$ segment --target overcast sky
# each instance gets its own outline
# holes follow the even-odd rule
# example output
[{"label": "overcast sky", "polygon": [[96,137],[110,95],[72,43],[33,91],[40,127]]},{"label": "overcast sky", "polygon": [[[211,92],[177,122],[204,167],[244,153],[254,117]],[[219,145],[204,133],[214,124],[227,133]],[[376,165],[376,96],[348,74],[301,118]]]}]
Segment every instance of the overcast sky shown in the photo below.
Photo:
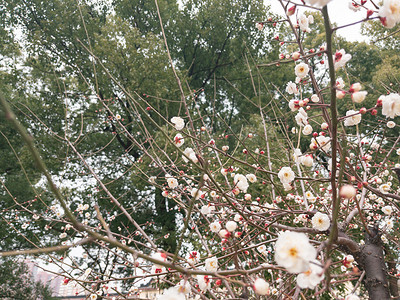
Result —
[{"label": "overcast sky", "polygon": [[[365,18],[365,10],[359,12],[355,12],[349,9],[348,6],[349,0],[332,0],[328,5],[328,11],[330,15],[331,21],[337,23],[339,26],[351,23]],[[367,39],[360,34],[360,29],[361,25],[359,24],[354,26],[348,27],[344,29],[338,30],[338,34],[344,37],[350,41],[363,41]],[[283,14],[284,12],[281,6],[277,0],[264,0],[266,4],[271,5],[272,11],[279,14]]]}]

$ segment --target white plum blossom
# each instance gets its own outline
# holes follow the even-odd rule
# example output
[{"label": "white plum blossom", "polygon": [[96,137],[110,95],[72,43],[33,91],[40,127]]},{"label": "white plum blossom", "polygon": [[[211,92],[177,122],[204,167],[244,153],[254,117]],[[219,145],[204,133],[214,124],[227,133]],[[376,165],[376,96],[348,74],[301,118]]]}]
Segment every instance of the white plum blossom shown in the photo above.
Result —
[{"label": "white plum blossom", "polygon": [[241,174],[236,174],[234,177],[234,183],[238,189],[245,193],[246,193],[249,186],[248,182],[247,177]]},{"label": "white plum blossom", "polygon": [[351,54],[346,54],[345,50],[344,49],[340,49],[342,50],[337,51],[334,56],[333,58],[334,60],[334,64],[335,70],[337,70],[345,66],[346,63],[352,58]]},{"label": "white plum blossom", "polygon": [[300,29],[301,30],[305,32],[311,32],[309,25],[313,23],[314,21],[313,17],[311,15],[307,17],[306,15],[302,14],[298,17],[298,22]]},{"label": "white plum blossom", "polygon": [[308,75],[309,69],[308,65],[304,63],[301,63],[295,66],[295,72],[296,76],[302,79]]},{"label": "white plum blossom", "polygon": [[210,207],[207,205],[203,205],[201,208],[200,212],[205,215],[208,215],[210,212]]},{"label": "white plum blossom", "polygon": [[379,99],[382,99],[382,114],[385,116],[393,119],[397,116],[400,116],[400,95],[396,93],[390,93],[389,95],[385,96],[381,95]]},{"label": "white plum blossom", "polygon": [[296,148],[294,151],[293,156],[293,160],[297,163],[301,163],[302,159],[302,153],[300,149]]},{"label": "white plum blossom", "polygon": [[356,196],[356,189],[351,185],[343,185],[341,188],[339,193],[341,197],[348,199],[350,199]]},{"label": "white plum blossom", "polygon": [[328,215],[318,212],[313,216],[313,217],[311,221],[313,228],[314,228],[320,231],[325,231],[329,228],[330,224],[330,220],[328,216]]},{"label": "white plum blossom", "polygon": [[305,135],[310,135],[313,131],[313,129],[311,125],[308,124],[303,128],[302,133]]},{"label": "white plum blossom", "polygon": [[191,288],[190,284],[188,280],[181,280],[176,287],[179,293],[185,294],[189,294],[191,289]]},{"label": "white plum blossom", "polygon": [[215,233],[219,232],[221,230],[221,226],[219,222],[217,221],[214,222],[209,225],[211,231]]},{"label": "white plum blossom", "polygon": [[348,7],[355,12],[359,11],[361,8],[361,6],[352,0],[348,2]]},{"label": "white plum blossom", "polygon": [[180,117],[174,117],[172,118],[171,119],[171,123],[173,123],[175,127],[176,130],[182,130],[184,128],[185,124],[184,120]]},{"label": "white plum blossom", "polygon": [[322,7],[328,4],[331,0],[306,0],[306,4],[307,3],[313,6],[318,7]]},{"label": "white plum blossom", "polygon": [[338,77],[336,80],[336,84],[337,88],[342,89],[344,89],[345,85],[344,80],[343,81],[342,77]]},{"label": "white plum blossom", "polygon": [[296,95],[300,93],[299,92],[297,88],[297,85],[291,81],[289,81],[286,87],[286,91],[287,93]]},{"label": "white plum blossom", "polygon": [[310,262],[310,268],[306,272],[302,273],[297,276],[297,284],[300,288],[304,289],[307,288],[312,289],[316,287],[324,278],[324,271],[322,267],[320,266],[320,262],[316,260],[314,260]]},{"label": "white plum blossom", "polygon": [[174,137],[174,142],[177,147],[179,147],[183,145],[184,144],[184,140],[183,136],[179,133]]},{"label": "white plum blossom", "polygon": [[256,175],[255,175],[251,173],[249,174],[247,174],[246,177],[250,183],[254,183],[257,182],[257,178]]},{"label": "white plum blossom", "polygon": [[[167,255],[165,253],[159,252],[157,252],[152,254],[152,258],[160,261],[164,261],[165,262],[167,258]],[[163,266],[159,264],[156,264],[155,262],[154,267],[157,268],[161,268],[159,269],[163,268]]]},{"label": "white plum blossom", "polygon": [[202,275],[197,275],[198,284],[200,289],[200,290],[205,291],[210,287],[211,280],[209,279],[207,275],[206,276]]},{"label": "white plum blossom", "polygon": [[298,125],[301,126],[306,126],[308,123],[308,116],[304,109],[302,108],[300,108],[297,115],[296,114],[295,119]]},{"label": "white plum blossom", "polygon": [[388,206],[390,205],[382,207],[382,212],[387,215],[391,215],[393,211],[393,210],[392,206]]},{"label": "white plum blossom", "polygon": [[237,228],[237,223],[234,221],[229,221],[225,224],[227,225],[225,226],[228,231],[231,232],[235,231]]},{"label": "white plum blossom", "polygon": [[311,97],[311,101],[314,103],[318,103],[320,100],[318,96],[319,95],[313,94]]},{"label": "white plum blossom", "polygon": [[319,148],[320,147],[323,151],[328,152],[331,150],[331,146],[330,139],[329,137],[323,135],[319,135],[318,137],[312,139],[311,141],[310,148],[314,150]]},{"label": "white plum blossom", "polygon": [[394,128],[396,125],[396,123],[392,121],[388,121],[386,125],[387,125],[388,128]]},{"label": "white plum blossom", "polygon": [[198,158],[197,158],[196,154],[192,148],[187,148],[184,150],[184,154],[186,155],[182,155],[182,159],[183,159],[185,163],[189,162],[188,157],[193,163],[197,163],[198,162]]},{"label": "white plum blossom", "polygon": [[278,174],[278,176],[282,184],[288,184],[292,182],[295,178],[295,174],[291,168],[289,167],[282,167]]},{"label": "white plum blossom", "polygon": [[292,273],[296,273],[305,272],[309,270],[310,266],[309,262],[315,259],[317,253],[314,247],[310,243],[308,237],[304,233],[300,233],[287,231],[279,234],[278,239],[275,245],[275,260],[279,266],[284,267],[288,272]]},{"label": "white plum blossom", "polygon": [[293,99],[291,100],[290,100],[288,105],[289,105],[290,110],[294,112],[295,111],[297,111],[300,107],[298,103],[299,103],[299,101],[294,99]]},{"label": "white plum blossom", "polygon": [[379,188],[380,192],[386,194],[390,191],[390,187],[391,188],[389,184],[386,183],[379,186]]},{"label": "white plum blossom", "polygon": [[220,237],[225,238],[229,238],[231,235],[231,233],[225,229],[221,229],[218,234],[219,234]]},{"label": "white plum blossom", "polygon": [[400,1],[398,0],[384,0],[383,6],[380,7],[379,11],[379,15],[381,19],[382,24],[386,27],[389,28],[393,28],[396,24],[400,22]]},{"label": "white plum blossom", "polygon": [[162,295],[157,296],[156,300],[185,300],[185,294],[180,292],[178,288],[174,286],[164,291]]},{"label": "white plum blossom", "polygon": [[350,110],[346,112],[346,116],[350,116],[351,117],[347,117],[344,121],[344,125],[347,126],[354,126],[360,123],[361,121],[361,115],[358,111],[352,110]]},{"label": "white plum blossom", "polygon": [[301,162],[304,166],[309,167],[313,166],[314,161],[312,155],[305,155],[301,161]]},{"label": "white plum blossom", "polygon": [[253,287],[256,294],[261,295],[269,295],[270,293],[270,286],[265,280],[261,278],[257,278],[254,283]]},{"label": "white plum blossom", "polygon": [[365,91],[358,91],[353,93],[352,93],[351,97],[353,102],[358,103],[359,103],[363,102],[366,97],[366,95],[369,93]]},{"label": "white plum blossom", "polygon": [[169,188],[173,189],[177,187],[178,185],[178,180],[170,175],[168,174],[165,175]]},{"label": "white plum blossom", "polygon": [[196,200],[203,196],[204,194],[205,193],[200,190],[196,188],[192,188],[191,192],[191,196]]},{"label": "white plum blossom", "polygon": [[216,257],[213,257],[205,259],[205,269],[208,271],[213,272],[217,271],[218,267],[218,259]]}]

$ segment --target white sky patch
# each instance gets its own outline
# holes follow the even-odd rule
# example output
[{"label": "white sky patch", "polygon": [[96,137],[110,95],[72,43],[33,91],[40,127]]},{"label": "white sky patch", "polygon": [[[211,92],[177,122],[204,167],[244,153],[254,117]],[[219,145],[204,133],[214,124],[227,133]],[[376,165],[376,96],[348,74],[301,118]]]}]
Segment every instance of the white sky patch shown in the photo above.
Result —
[{"label": "white sky patch", "polygon": [[[366,13],[365,9],[355,12],[350,9],[348,3],[349,5],[350,0],[332,0],[328,5],[328,11],[330,16],[331,22],[335,22],[337,26],[341,26],[361,20],[366,17]],[[349,41],[368,41],[368,37],[361,35],[361,23],[336,31],[339,35],[345,38]],[[284,15],[284,11],[281,5],[278,0],[264,0],[264,3],[271,6],[271,9],[274,14]],[[299,8],[300,11],[307,11],[300,7]]]}]

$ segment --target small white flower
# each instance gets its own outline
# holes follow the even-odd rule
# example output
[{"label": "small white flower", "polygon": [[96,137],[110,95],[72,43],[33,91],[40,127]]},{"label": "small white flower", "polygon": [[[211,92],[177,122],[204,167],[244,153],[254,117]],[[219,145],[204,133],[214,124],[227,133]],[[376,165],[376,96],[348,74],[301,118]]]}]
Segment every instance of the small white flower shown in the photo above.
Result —
[{"label": "small white flower", "polygon": [[305,135],[310,135],[313,131],[313,129],[311,125],[308,124],[303,128],[302,133]]},{"label": "small white flower", "polygon": [[400,95],[396,93],[392,93],[386,96],[381,95],[379,99],[383,100],[382,101],[382,114],[385,116],[393,119],[397,116],[400,116]]},{"label": "small white flower", "polygon": [[346,112],[346,116],[350,116],[351,117],[347,117],[344,121],[344,125],[347,126],[353,126],[359,124],[361,121],[361,115],[358,111],[352,110],[350,110]]},{"label": "small white flower", "polygon": [[207,215],[210,213],[210,210],[208,205],[203,205],[200,211],[201,211],[202,214]]},{"label": "small white flower", "polygon": [[259,253],[264,253],[266,250],[266,246],[265,245],[261,245],[257,247],[257,251],[261,252]]},{"label": "small white flower", "polygon": [[192,188],[191,192],[191,196],[196,200],[203,196],[205,194],[202,191],[196,188]]},{"label": "small white flower", "polygon": [[308,65],[304,63],[301,63],[295,66],[295,73],[297,77],[302,78],[306,77],[309,71],[309,69]]},{"label": "small white flower", "polygon": [[221,230],[221,226],[219,222],[216,221],[212,223],[208,226],[210,226],[210,230],[215,233],[219,232]]},{"label": "small white flower", "polygon": [[217,271],[218,267],[218,259],[215,257],[210,257],[212,258],[207,258],[205,261],[205,267],[207,271],[213,272]]},{"label": "small white flower", "polygon": [[384,235],[382,235],[381,238],[382,241],[386,244],[389,242],[386,236]]},{"label": "small white flower", "polygon": [[314,103],[318,103],[320,100],[318,96],[319,95],[313,94],[311,97],[311,101]]},{"label": "small white flower", "polygon": [[62,233],[58,236],[62,239],[66,237],[67,237],[67,233],[64,232]]},{"label": "small white flower", "polygon": [[169,188],[173,189],[177,187],[178,185],[178,180],[170,175],[168,174],[164,177],[166,177],[167,183],[169,187]]},{"label": "small white flower", "polygon": [[237,223],[234,221],[229,221],[225,224],[227,225],[225,226],[228,231],[231,232],[235,231],[237,228]]},{"label": "small white flower", "polygon": [[313,159],[312,155],[306,155],[304,156],[303,157],[303,158],[301,162],[304,166],[308,167],[312,167],[313,165],[314,160]]},{"label": "small white flower", "polygon": [[314,228],[320,231],[324,231],[328,229],[330,225],[330,220],[328,216],[328,215],[318,212],[313,216],[313,217],[311,221]]},{"label": "small white flower", "polygon": [[396,23],[400,22],[400,1],[398,0],[384,0],[384,3],[382,7],[380,7],[379,11],[379,15],[381,18],[382,23],[385,27],[389,28],[393,28],[396,24]]},{"label": "small white flower", "polygon": [[[200,290],[205,291],[210,287],[211,280],[209,279],[207,275],[206,276],[202,275],[197,275],[197,276],[198,283]],[[175,299],[170,298],[172,299],[167,299],[170,300],[175,300]],[[176,300],[180,300],[181,299],[176,299]],[[163,300],[165,299],[161,299],[159,300]]]},{"label": "small white flower", "polygon": [[311,140],[310,149],[314,150],[319,148],[320,147],[323,151],[328,152],[331,150],[331,146],[330,139],[329,137],[322,135],[317,136],[319,137],[314,138]]},{"label": "small white flower", "polygon": [[394,128],[396,125],[396,123],[392,121],[388,121],[386,125],[387,125],[388,128]]},{"label": "small white flower", "polygon": [[241,174],[235,174],[234,179],[234,183],[238,189],[245,193],[246,193],[249,186],[248,182],[247,177]]},{"label": "small white flower", "polygon": [[156,299],[157,300],[184,300],[186,299],[184,293],[179,292],[179,288],[174,286],[175,287],[171,287],[164,291],[162,295],[158,295]]},{"label": "small white flower", "polygon": [[194,163],[196,163],[198,162],[198,158],[197,158],[196,154],[192,148],[187,148],[184,150],[184,154],[186,155],[182,155],[182,158],[186,164],[189,161],[188,158]]},{"label": "small white flower", "polygon": [[318,7],[322,7],[328,4],[331,0],[306,0],[307,3],[313,6]]},{"label": "small white flower", "polygon": [[299,287],[303,289],[306,288],[312,289],[316,287],[324,278],[324,271],[322,267],[320,266],[320,262],[316,260],[315,260],[310,263],[310,269],[307,271],[298,275],[297,278],[297,283]]},{"label": "small white flower", "polygon": [[184,144],[184,140],[183,136],[179,133],[174,137],[174,142],[177,147],[179,147],[183,145]]},{"label": "small white flower", "polygon": [[296,95],[300,93],[299,92],[297,88],[297,85],[291,81],[289,81],[286,87],[286,91],[287,93]]},{"label": "small white flower", "polygon": [[255,293],[259,295],[269,295],[270,293],[270,286],[265,280],[261,278],[257,278],[255,281],[253,286],[254,288]]},{"label": "small white flower", "polygon": [[366,97],[366,95],[369,93],[365,91],[357,91],[359,92],[352,93],[351,97],[352,97],[353,102],[358,103],[359,103],[363,102]]},{"label": "small white flower", "polygon": [[388,206],[390,205],[382,207],[382,212],[387,215],[391,215],[393,211],[393,210],[392,206]]},{"label": "small white flower", "polygon": [[177,287],[178,292],[184,294],[189,294],[191,290],[191,287],[189,281],[185,280],[181,280],[176,287]]},{"label": "small white flower", "polygon": [[340,49],[342,50],[337,51],[333,57],[335,64],[335,70],[337,70],[340,68],[345,66],[345,64],[353,57],[349,54],[346,54],[345,50],[344,49]]},{"label": "small white flower", "polygon": [[275,260],[279,266],[286,268],[288,272],[292,273],[296,273],[305,272],[310,268],[309,262],[315,259],[317,254],[315,248],[310,244],[307,236],[303,233],[300,233],[287,231],[278,235],[278,239],[275,246]]},{"label": "small white flower", "polygon": [[342,89],[344,89],[345,85],[344,80],[340,77],[339,76],[336,80],[336,84],[337,88]]},{"label": "small white flower", "polygon": [[254,183],[257,182],[257,178],[256,175],[252,174],[247,174],[246,177],[250,183]]},{"label": "small white flower", "polygon": [[286,183],[286,184],[291,182],[295,179],[295,175],[293,171],[290,167],[284,167],[279,171],[278,176],[282,184]]},{"label": "small white flower", "polygon": [[171,118],[171,124],[172,122],[175,126],[175,129],[178,130],[182,130],[184,128],[185,124],[184,120],[180,117],[175,117]]},{"label": "small white flower", "polygon": [[[309,21],[308,17],[303,14],[301,14],[298,18],[298,22],[300,29],[301,30],[309,33],[311,31],[309,27],[310,22]],[[297,73],[295,74],[300,77]]]},{"label": "small white flower", "polygon": [[356,189],[351,185],[345,185],[341,187],[339,195],[344,198],[349,199],[353,198],[356,194]]},{"label": "small white flower", "polygon": [[388,184],[384,184],[380,185],[379,189],[381,193],[387,194],[390,190],[390,185]]}]

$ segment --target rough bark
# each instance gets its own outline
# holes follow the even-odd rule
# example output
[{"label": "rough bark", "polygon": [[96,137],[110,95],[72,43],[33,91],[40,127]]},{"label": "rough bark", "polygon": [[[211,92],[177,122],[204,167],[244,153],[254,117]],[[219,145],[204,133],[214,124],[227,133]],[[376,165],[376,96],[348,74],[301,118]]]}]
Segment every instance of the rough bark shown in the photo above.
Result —
[{"label": "rough bark", "polygon": [[360,249],[359,254],[356,259],[361,268],[364,269],[366,274],[364,283],[369,295],[369,299],[374,300],[378,299],[381,300],[391,299],[389,291],[389,284],[387,278],[388,275],[384,257],[383,247],[378,228],[369,228],[370,234],[366,233],[365,244]]},{"label": "rough bark", "polygon": [[[369,299],[374,300],[387,300],[391,299],[388,279],[389,275],[385,264],[384,248],[382,244],[381,236],[377,227],[373,228],[369,227],[369,233],[365,234],[365,245],[358,245],[348,236],[344,233],[340,231],[338,240],[337,241],[341,249],[347,253],[353,255],[359,266],[359,268],[365,271],[365,276],[364,283],[369,295]],[[397,279],[396,281],[396,288],[397,286]]]}]

